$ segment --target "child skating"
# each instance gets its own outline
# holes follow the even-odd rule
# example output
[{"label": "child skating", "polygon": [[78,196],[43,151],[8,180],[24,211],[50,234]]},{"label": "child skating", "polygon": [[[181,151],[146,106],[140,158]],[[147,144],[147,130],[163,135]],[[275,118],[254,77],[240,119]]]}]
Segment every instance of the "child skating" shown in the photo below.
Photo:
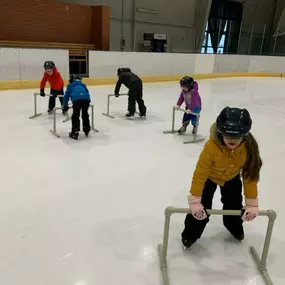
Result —
[{"label": "child skating", "polygon": [[198,89],[199,89],[198,84],[192,77],[184,76],[180,81],[180,85],[182,90],[176,105],[174,108],[179,109],[183,103],[184,101],[186,106],[186,110],[183,117],[182,124],[181,128],[178,131],[179,135],[185,133],[190,122],[193,125],[192,134],[195,134],[196,130],[197,117],[190,112],[200,114],[202,106],[201,99]]},{"label": "child skating", "polygon": [[143,96],[143,84],[141,79],[128,68],[119,68],[117,71],[118,80],[115,88],[114,93],[118,98],[121,85],[123,84],[129,89],[128,96],[128,112],[125,116],[130,119],[133,118],[136,111],[136,101],[138,104],[140,115],[140,117],[145,117],[147,109],[144,103]]},{"label": "child skating", "polygon": [[[56,103],[56,97],[59,95],[64,95],[64,82],[62,77],[60,73],[55,65],[53,61],[47,61],[44,63],[44,67],[45,71],[42,79],[40,85],[40,95],[45,98],[45,89],[44,91],[47,82],[49,82],[50,86],[50,94],[54,96],[49,97],[48,109],[47,113],[52,114],[54,108]],[[63,105],[63,98],[59,96],[59,100],[61,104],[61,108]],[[64,115],[67,113],[63,111],[62,110],[62,114]]]},{"label": "child skating", "polygon": [[233,108],[225,107],[217,118],[216,123],[212,125],[210,138],[201,153],[194,173],[188,201],[191,213],[186,216],[185,223],[185,228],[182,234],[182,243],[187,249],[200,238],[209,220],[209,216],[204,209],[212,209],[212,201],[218,184],[221,190],[221,201],[223,205],[223,210],[240,210],[243,208],[242,185],[244,189],[244,214],[241,216],[223,216],[223,224],[235,239],[242,241],[244,238],[243,221],[252,221],[258,214],[258,197],[257,184],[259,178],[262,161],[260,157],[258,144],[250,132],[252,124],[252,120],[249,113],[246,109]]},{"label": "child skating", "polygon": [[90,131],[90,124],[88,111],[90,104],[91,100],[90,96],[89,91],[86,86],[86,85],[81,82],[82,78],[80,75],[71,75],[69,82],[70,82],[68,86],[64,96],[63,109],[66,113],[68,110],[68,102],[70,97],[73,104],[73,112],[71,120],[72,120],[72,130],[69,134],[70,138],[77,140],[79,135],[80,129],[80,112],[82,112],[83,130],[87,138]]}]

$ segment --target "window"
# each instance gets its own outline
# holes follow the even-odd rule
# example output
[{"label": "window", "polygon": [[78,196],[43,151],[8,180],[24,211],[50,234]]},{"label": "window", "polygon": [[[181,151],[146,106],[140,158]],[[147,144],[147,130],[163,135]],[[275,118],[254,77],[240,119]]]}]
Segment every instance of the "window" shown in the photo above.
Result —
[{"label": "window", "polygon": [[207,33],[205,33],[204,38],[203,46],[206,46],[207,37]]},{"label": "window", "polygon": [[224,47],[225,39],[225,34],[223,34],[220,41],[219,46],[220,47]]},{"label": "window", "polygon": [[213,54],[214,52],[213,48],[212,47],[208,47],[207,50],[208,55],[209,54]]},{"label": "window", "polygon": [[223,48],[219,47],[217,50],[217,54],[223,54],[224,52],[224,48],[222,47]]},{"label": "window", "polygon": [[[208,23],[207,23],[205,32],[204,39],[201,51],[201,53],[205,53],[212,54],[214,53],[214,51],[212,47],[211,35],[208,29]],[[221,35],[221,39],[219,44],[217,52],[219,54],[223,54],[224,52],[225,43],[226,39],[227,31],[228,20],[225,25],[225,26],[224,30],[219,33],[223,34]]]}]

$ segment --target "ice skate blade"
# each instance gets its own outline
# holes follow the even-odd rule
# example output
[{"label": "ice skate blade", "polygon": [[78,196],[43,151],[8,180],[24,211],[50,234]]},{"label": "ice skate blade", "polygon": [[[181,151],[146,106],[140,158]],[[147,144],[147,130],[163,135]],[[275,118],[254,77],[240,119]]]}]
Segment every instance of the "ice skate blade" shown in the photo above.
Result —
[{"label": "ice skate blade", "polygon": [[183,251],[186,251],[190,249],[186,247],[182,244],[184,243],[182,243],[180,244]]},{"label": "ice skate blade", "polygon": [[74,140],[78,140],[78,137],[69,136],[69,138]]}]

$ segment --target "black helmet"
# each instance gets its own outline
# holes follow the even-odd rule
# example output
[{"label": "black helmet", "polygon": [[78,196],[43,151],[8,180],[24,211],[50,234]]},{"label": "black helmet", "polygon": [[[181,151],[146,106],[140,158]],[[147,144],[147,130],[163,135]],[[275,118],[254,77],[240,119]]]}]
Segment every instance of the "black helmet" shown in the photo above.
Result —
[{"label": "black helmet", "polygon": [[70,77],[69,83],[71,83],[75,81],[81,81],[82,80],[82,76],[78,74],[71,74]]},{"label": "black helmet", "polygon": [[227,136],[235,137],[239,137],[246,136],[249,132],[251,128],[252,124],[252,120],[249,113],[247,109],[243,109],[226,107],[222,110],[220,114],[217,118],[216,123],[217,127],[217,131],[221,134]]},{"label": "black helmet", "polygon": [[44,65],[44,69],[54,69],[55,67],[55,63],[52,61],[45,61]]},{"label": "black helmet", "polygon": [[118,68],[117,73],[117,74],[119,77],[121,73],[124,72],[131,72],[131,69],[129,68]]},{"label": "black helmet", "polygon": [[180,80],[180,84],[181,86],[185,86],[189,88],[189,90],[192,90],[193,89],[194,79],[191,77],[186,76],[184,77]]}]

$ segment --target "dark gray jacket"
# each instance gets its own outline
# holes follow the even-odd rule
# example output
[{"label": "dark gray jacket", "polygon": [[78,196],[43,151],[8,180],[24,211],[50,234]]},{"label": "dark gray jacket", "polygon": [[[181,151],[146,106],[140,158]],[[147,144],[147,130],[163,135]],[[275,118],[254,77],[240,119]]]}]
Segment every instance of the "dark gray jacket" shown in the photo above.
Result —
[{"label": "dark gray jacket", "polygon": [[123,83],[128,89],[132,89],[131,88],[134,82],[141,82],[140,76],[139,78],[136,74],[135,74],[131,72],[122,72],[120,75],[116,85],[114,93],[115,95],[119,94],[120,88]]}]

